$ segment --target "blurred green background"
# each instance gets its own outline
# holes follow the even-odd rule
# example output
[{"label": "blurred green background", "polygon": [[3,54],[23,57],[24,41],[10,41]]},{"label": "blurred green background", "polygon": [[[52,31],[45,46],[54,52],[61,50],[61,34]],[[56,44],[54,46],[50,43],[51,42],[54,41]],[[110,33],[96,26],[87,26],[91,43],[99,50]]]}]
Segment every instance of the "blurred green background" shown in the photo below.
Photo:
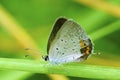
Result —
[{"label": "blurred green background", "polygon": [[[51,30],[56,19],[62,16],[68,18],[70,18],[76,21],[77,21],[93,39],[94,47],[94,52],[96,53],[100,52],[100,55],[96,54],[91,56],[88,60],[84,62],[86,64],[101,65],[117,67],[120,67],[120,57],[119,59],[120,53],[120,49],[119,51],[120,45],[120,25],[114,25],[114,23],[116,23],[120,24],[119,17],[120,19],[120,0],[0,0],[0,57],[3,58],[13,58],[32,59],[31,56],[27,56],[29,57],[25,58],[25,55],[29,53],[24,50],[24,49],[28,47],[28,48],[32,48],[36,47],[40,49],[40,50],[43,54],[47,54],[46,51],[46,47],[48,38]],[[32,73],[17,71],[0,71],[0,80],[41,80],[50,79],[54,80],[49,76],[44,74]],[[81,80],[79,79],[86,80],[92,80],[94,79],[81,78],[71,77],[67,77],[67,79],[74,80]],[[107,30],[108,31],[104,30],[105,27],[112,25],[113,27]],[[98,34],[94,34],[100,30],[102,31],[102,37]],[[3,16],[4,14],[7,15],[6,19]],[[95,39],[93,38],[97,36],[99,38]],[[9,21],[13,20],[13,23],[9,22]],[[17,26],[13,24],[16,22]],[[113,30],[115,26],[116,30]],[[4,13],[2,15],[2,12],[6,12]],[[13,27],[18,27],[14,29]],[[91,36],[93,34],[96,36],[93,36]],[[30,37],[30,40],[29,38],[25,37]],[[25,41],[23,40],[28,39]],[[59,75],[58,78],[56,79],[59,79]],[[11,25],[8,24],[11,23]]]}]

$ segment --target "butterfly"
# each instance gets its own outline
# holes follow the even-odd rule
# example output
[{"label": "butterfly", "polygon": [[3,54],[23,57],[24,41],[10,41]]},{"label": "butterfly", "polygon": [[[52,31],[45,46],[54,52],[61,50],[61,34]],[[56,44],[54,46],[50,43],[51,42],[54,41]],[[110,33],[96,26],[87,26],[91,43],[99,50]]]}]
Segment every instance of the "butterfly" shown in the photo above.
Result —
[{"label": "butterfly", "polygon": [[80,62],[86,60],[88,57],[93,51],[93,44],[90,38],[89,37],[80,25],[71,19],[62,18],[62,16],[60,19],[59,17],[55,23],[49,38],[47,46],[47,54],[49,55],[45,56],[44,55],[44,60],[54,64],[59,64],[71,62]]}]

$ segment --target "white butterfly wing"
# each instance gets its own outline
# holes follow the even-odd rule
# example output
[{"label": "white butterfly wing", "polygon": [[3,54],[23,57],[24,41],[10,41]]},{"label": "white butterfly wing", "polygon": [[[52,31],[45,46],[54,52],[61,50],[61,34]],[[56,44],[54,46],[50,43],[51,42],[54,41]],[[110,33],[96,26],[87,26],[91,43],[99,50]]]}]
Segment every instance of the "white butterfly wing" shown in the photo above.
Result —
[{"label": "white butterfly wing", "polygon": [[[56,35],[55,35],[53,40],[52,40],[50,45],[49,48],[48,53],[49,53],[48,57],[50,62],[53,63],[59,63],[74,62],[81,61],[84,59],[80,58],[85,54],[81,53],[80,48],[81,50],[80,42],[81,38],[83,40],[87,40],[89,39],[86,34],[84,30],[75,22],[72,20],[66,20],[56,33]],[[58,26],[53,26],[56,27]]]}]

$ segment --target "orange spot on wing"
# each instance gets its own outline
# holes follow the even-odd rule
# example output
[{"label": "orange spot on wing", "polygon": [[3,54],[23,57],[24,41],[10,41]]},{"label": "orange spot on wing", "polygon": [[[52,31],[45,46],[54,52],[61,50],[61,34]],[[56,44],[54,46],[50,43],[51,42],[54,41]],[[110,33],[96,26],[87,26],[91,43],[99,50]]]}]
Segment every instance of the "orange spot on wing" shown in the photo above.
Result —
[{"label": "orange spot on wing", "polygon": [[82,40],[80,40],[81,52],[86,54],[87,55],[91,54],[92,46],[90,44],[88,45],[85,44],[84,40],[80,39]]},{"label": "orange spot on wing", "polygon": [[84,40],[80,40],[80,44],[81,48],[84,48],[86,46]]},{"label": "orange spot on wing", "polygon": [[90,49],[89,45],[86,49],[85,54],[90,54],[91,49]]}]

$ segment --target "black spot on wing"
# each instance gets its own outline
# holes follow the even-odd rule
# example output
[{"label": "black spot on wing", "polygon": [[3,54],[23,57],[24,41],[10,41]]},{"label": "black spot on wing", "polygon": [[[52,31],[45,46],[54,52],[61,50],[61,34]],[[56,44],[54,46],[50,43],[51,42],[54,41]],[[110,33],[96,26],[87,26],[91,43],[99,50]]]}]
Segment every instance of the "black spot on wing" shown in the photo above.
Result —
[{"label": "black spot on wing", "polygon": [[75,43],[75,41],[72,42]]},{"label": "black spot on wing", "polygon": [[63,41],[63,39],[60,40]]},{"label": "black spot on wing", "polygon": [[76,49],[71,49],[74,51]]},{"label": "black spot on wing", "polygon": [[58,50],[58,48],[55,49]]},{"label": "black spot on wing", "polygon": [[76,47],[76,45],[73,46]]},{"label": "black spot on wing", "polygon": [[67,43],[67,41],[64,42]]}]

